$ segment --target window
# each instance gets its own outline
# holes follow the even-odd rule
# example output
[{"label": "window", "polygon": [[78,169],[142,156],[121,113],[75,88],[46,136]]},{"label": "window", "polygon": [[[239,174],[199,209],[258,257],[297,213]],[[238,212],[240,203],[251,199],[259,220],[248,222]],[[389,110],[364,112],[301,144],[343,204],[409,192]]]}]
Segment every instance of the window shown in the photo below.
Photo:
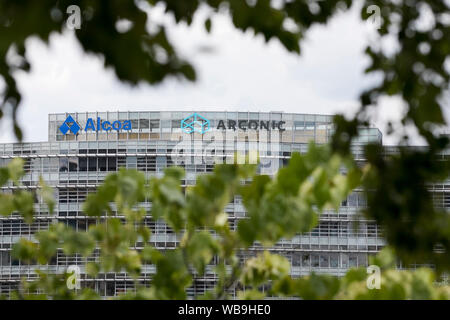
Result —
[{"label": "window", "polygon": [[69,165],[68,164],[68,159],[63,157],[59,159],[59,172],[67,172],[68,170]]},{"label": "window", "polygon": [[76,157],[70,157],[69,160],[69,171],[72,172],[77,172],[78,170],[78,158]]},{"label": "window", "polygon": [[331,253],[330,256],[330,267],[335,268],[337,268],[339,265],[339,257],[337,253]]},{"label": "window", "polygon": [[160,124],[159,120],[150,120],[150,127],[151,131],[159,131],[160,125]]},{"label": "window", "polygon": [[115,294],[115,283],[113,282],[108,282],[110,281],[106,282],[106,296],[114,296]]},{"label": "window", "polygon": [[320,256],[320,267],[323,268],[328,268],[329,266],[329,259],[328,255],[324,254],[323,254],[321,255]]},{"label": "window", "polygon": [[106,158],[104,157],[99,157],[98,160],[98,170],[101,171],[106,171],[107,166],[106,165]]},{"label": "window", "polygon": [[344,253],[341,255],[342,267],[344,268],[348,268],[348,254]]},{"label": "window", "polygon": [[86,231],[87,223],[87,221],[85,220],[78,220],[78,231]]},{"label": "window", "polygon": [[0,251],[0,265],[7,266],[11,265],[10,264],[11,260],[10,256],[9,251]]},{"label": "window", "polygon": [[109,157],[107,163],[108,161],[108,171],[116,171],[117,167],[117,161],[116,157]]},{"label": "window", "polygon": [[312,258],[312,267],[319,267],[319,256],[317,255],[313,255]]},{"label": "window", "polygon": [[88,170],[91,171],[97,171],[97,159],[93,157],[89,157],[91,158],[88,158]]},{"label": "window", "polygon": [[79,161],[79,171],[82,172],[87,171],[87,159],[86,157],[82,157],[78,159]]},{"label": "window", "polygon": [[67,222],[67,226],[72,228],[76,230],[77,223],[76,219],[68,219]]},{"label": "window", "polygon": [[301,254],[298,252],[293,252],[292,255],[292,266],[301,266]]},{"label": "window", "polygon": [[309,267],[310,265],[310,255],[308,254],[304,254],[302,257],[302,266],[305,267]]},{"label": "window", "polygon": [[349,267],[356,267],[357,265],[357,256],[355,255],[350,255],[349,258]]}]

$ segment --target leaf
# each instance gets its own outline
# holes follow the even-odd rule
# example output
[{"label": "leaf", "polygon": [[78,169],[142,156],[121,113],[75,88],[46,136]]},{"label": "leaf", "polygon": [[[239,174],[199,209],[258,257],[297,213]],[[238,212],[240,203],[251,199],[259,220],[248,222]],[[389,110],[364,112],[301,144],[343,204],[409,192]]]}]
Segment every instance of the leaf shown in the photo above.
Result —
[{"label": "leaf", "polygon": [[152,201],[152,207],[151,212],[155,220],[156,220],[163,216],[169,225],[176,232],[180,231],[185,226],[186,214],[184,210],[186,203],[185,197],[180,186],[180,180],[184,174],[184,169],[173,167],[165,170],[165,175],[161,178],[152,178],[150,181],[149,195]]},{"label": "leaf", "polygon": [[21,190],[14,194],[13,199],[16,210],[20,212],[22,215],[26,223],[30,224],[33,222],[34,208],[34,200],[33,195],[29,192]]},{"label": "leaf", "polygon": [[151,233],[150,229],[144,226],[140,226],[137,230],[137,233],[142,237],[142,241],[145,243],[149,242],[151,234]]},{"label": "leaf", "polygon": [[46,184],[42,177],[40,177],[39,182],[39,184],[40,188],[39,193],[42,198],[44,202],[47,206],[50,214],[52,214],[54,210],[55,205],[55,201],[53,193],[53,189]]},{"label": "leaf", "polygon": [[334,276],[328,275],[318,275],[313,273],[309,276],[304,278],[300,278],[297,282],[297,295],[303,299],[308,300],[326,300],[331,299],[338,293],[340,286],[340,282],[338,278]]},{"label": "leaf", "polygon": [[93,277],[96,277],[100,271],[101,269],[100,265],[98,263],[92,262],[88,262],[86,265],[86,273]]},{"label": "leaf", "polygon": [[142,250],[141,253],[141,257],[143,261],[155,264],[160,260],[164,258],[163,254],[161,253],[156,249],[148,245],[145,245]]},{"label": "leaf", "polygon": [[119,211],[123,211],[126,208],[131,208],[139,202],[145,200],[145,176],[143,173],[136,170],[128,170],[121,168],[117,175],[117,181],[114,182],[117,184],[117,193],[115,197],[115,201],[117,205]]},{"label": "leaf", "polygon": [[201,231],[192,235],[191,240],[187,243],[186,248],[189,259],[193,264],[200,276],[204,274],[206,265],[210,263],[215,254],[217,254],[219,250],[219,246],[216,240],[212,237],[210,233],[206,231]]},{"label": "leaf", "polygon": [[7,182],[9,179],[9,171],[7,167],[4,167],[0,168],[0,186],[4,186]]},{"label": "leaf", "polygon": [[16,208],[15,203],[15,199],[13,195],[11,194],[0,194],[0,214],[2,214],[4,216],[8,216],[14,212]]},{"label": "leaf", "polygon": [[289,274],[290,266],[289,262],[286,258],[276,254],[272,254],[267,251],[265,251],[254,258],[248,259],[245,265],[243,273],[240,279],[243,285],[248,285],[256,287],[270,280],[274,280],[281,279]]},{"label": "leaf", "polygon": [[83,212],[90,216],[99,216],[103,215],[108,212],[111,212],[111,207],[110,209],[109,203],[113,201],[117,193],[118,178],[117,174],[109,174],[105,179],[104,183],[99,187],[97,189],[96,193],[92,193],[87,196],[86,200],[83,205]]},{"label": "leaf", "polygon": [[39,244],[38,256],[37,259],[40,264],[47,264],[50,259],[55,256],[58,248],[60,240],[62,236],[66,229],[66,225],[60,223],[50,225],[49,229],[45,231],[40,231],[35,234],[35,239],[36,238]]},{"label": "leaf", "polygon": [[86,232],[77,232],[70,228],[66,228],[62,234],[61,240],[63,241],[62,247],[65,254],[68,255],[72,255],[76,253],[79,253],[85,257],[86,257],[93,253],[95,246],[95,241],[93,237],[90,233]]},{"label": "leaf", "polygon": [[396,265],[396,260],[395,253],[393,249],[389,247],[385,247],[380,251],[378,252],[376,256],[373,256],[369,257],[369,263],[372,265],[376,265],[382,269],[386,269],[395,267]]},{"label": "leaf", "polygon": [[155,295],[157,299],[186,299],[186,287],[190,286],[192,282],[192,279],[184,263],[182,254],[179,249],[178,249],[168,251],[156,261],[156,265],[157,271],[153,278],[153,285],[155,289]]},{"label": "leaf", "polygon": [[31,241],[24,238],[21,238],[18,242],[13,245],[11,253],[12,257],[22,260],[25,262],[31,263],[32,261],[36,260],[37,256],[38,246],[37,244]]},{"label": "leaf", "polygon": [[262,292],[255,289],[251,289],[251,290],[242,291],[238,291],[237,294],[237,298],[240,300],[261,300],[265,298],[265,294]]},{"label": "leaf", "polygon": [[23,164],[24,166],[24,160],[20,158],[13,158],[7,165],[7,167],[9,171],[9,177],[16,185],[19,183],[19,179],[24,175]]}]

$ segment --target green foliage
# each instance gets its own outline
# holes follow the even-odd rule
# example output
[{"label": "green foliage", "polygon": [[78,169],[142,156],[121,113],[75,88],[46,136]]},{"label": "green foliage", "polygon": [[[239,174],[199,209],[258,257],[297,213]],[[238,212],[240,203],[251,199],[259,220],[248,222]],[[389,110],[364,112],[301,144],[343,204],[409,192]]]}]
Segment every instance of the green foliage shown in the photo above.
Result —
[{"label": "green foliage", "polygon": [[4,186],[10,180],[14,190],[12,194],[6,193],[0,193],[0,214],[6,216],[7,216],[15,212],[19,212],[27,223],[31,223],[32,221],[34,210],[34,197],[32,193],[20,189],[20,179],[24,174],[23,166],[24,162],[23,159],[15,158],[8,163],[6,167],[0,168],[0,186]]},{"label": "green foliage", "polygon": [[33,195],[29,192],[21,190],[16,192],[15,191],[13,198],[14,209],[22,214],[24,219],[28,224],[32,223],[34,209],[33,204],[34,206],[34,200]]},{"label": "green foliage", "polygon": [[189,259],[195,267],[200,276],[204,273],[206,266],[210,263],[212,259],[218,252],[220,247],[216,240],[212,236],[209,232],[205,231],[201,231],[196,233],[191,237],[187,246],[187,252]]},{"label": "green foliage", "polygon": [[95,241],[93,235],[89,232],[77,232],[70,227],[61,228],[64,230],[60,237],[62,241],[62,247],[64,254],[70,256],[76,254],[74,253],[79,253],[86,257],[92,253],[95,248]]},{"label": "green foliage", "polygon": [[[98,188],[97,192],[88,196],[82,210],[89,215],[99,217],[105,215],[112,215],[114,211],[118,211],[124,214],[126,219],[132,222],[141,220],[145,212],[139,209],[133,208],[137,203],[141,202],[145,199],[147,192],[145,185],[145,177],[143,173],[136,170],[127,170],[122,168],[119,172],[107,176],[103,184]],[[114,201],[115,207],[110,206]]]},{"label": "green foliage", "polygon": [[[336,155],[331,155],[328,145],[319,147],[311,144],[308,153],[304,156],[294,153],[289,161],[289,165],[280,169],[275,180],[271,180],[268,176],[256,176],[250,185],[243,187],[241,191],[244,203],[248,211],[249,219],[239,221],[238,232],[246,245],[250,245],[257,240],[268,246],[272,245],[283,237],[289,238],[300,232],[306,232],[313,228],[318,222],[318,215],[324,208],[337,208],[350,191],[358,184],[360,174],[357,169],[351,167],[351,162]],[[340,168],[346,166],[348,171],[347,175],[340,173]]]},{"label": "green foliage", "polygon": [[384,247],[376,256],[371,256],[369,259],[369,264],[372,265],[376,265],[380,267],[382,269],[395,268],[396,264],[396,258],[395,253],[393,249],[388,247]]},{"label": "green foliage", "polygon": [[[192,266],[199,273],[203,273],[215,254],[220,261],[215,270],[219,276],[218,286],[204,298],[226,298],[226,290],[243,281],[253,284],[272,280],[274,293],[298,296],[303,298],[436,299],[449,297],[448,287],[434,288],[431,270],[392,271],[392,257],[384,251],[373,260],[383,266],[382,290],[367,290],[363,270],[352,270],[340,280],[329,276],[315,275],[296,280],[285,276],[283,259],[266,253],[241,265],[237,256],[238,248],[247,247],[258,241],[266,245],[311,229],[318,222],[318,216],[323,209],[336,207],[349,191],[359,184],[362,173],[348,158],[352,139],[357,135],[358,127],[370,121],[368,111],[384,96],[400,96],[407,108],[401,124],[413,124],[430,148],[424,150],[403,150],[396,156],[387,157],[379,146],[369,145],[364,152],[369,164],[364,170],[363,183],[368,199],[367,218],[376,220],[384,229],[387,242],[395,248],[395,254],[404,261],[434,262],[440,272],[449,269],[450,225],[448,213],[434,207],[426,184],[444,180],[450,175],[448,161],[434,161],[448,145],[448,139],[436,135],[434,128],[445,123],[443,115],[443,93],[449,86],[449,70],[444,67],[450,52],[450,28],[444,17],[449,8],[447,2],[368,0],[363,2],[361,17],[367,19],[366,8],[373,3],[381,8],[382,24],[379,33],[380,39],[365,49],[371,63],[365,72],[380,74],[383,80],[361,94],[361,109],[353,119],[347,120],[341,116],[336,117],[331,149],[311,147],[305,156],[293,155],[289,165],[281,170],[275,179],[253,175],[252,166],[218,165],[213,174],[198,177],[197,185],[184,192],[178,184],[184,173],[179,169],[168,169],[163,178],[153,178],[147,183],[142,172],[122,170],[109,176],[95,194],[89,195],[82,210],[92,217],[110,217],[85,233],[76,232],[58,224],[36,234],[33,240],[20,240],[13,248],[14,256],[28,262],[44,264],[61,248],[67,254],[81,253],[87,257],[96,245],[101,251],[100,261],[86,265],[90,274],[123,269],[135,276],[140,273],[142,261],[150,261],[157,266],[151,289],[138,288],[136,296],[127,295],[123,298],[182,298],[195,275],[191,271]],[[65,28],[65,10],[70,5],[79,5],[83,11],[82,27],[74,33],[84,51],[103,56],[105,67],[111,67],[119,79],[130,84],[160,82],[168,76],[179,76],[192,80],[196,79],[195,71],[189,63],[179,58],[162,25],[148,19],[143,4],[164,4],[167,14],[173,15],[176,21],[190,24],[201,5],[212,10],[203,23],[207,32],[211,30],[213,13],[226,11],[237,29],[245,31],[250,29],[267,40],[278,39],[289,52],[300,52],[300,41],[311,25],[328,22],[338,10],[350,7],[354,0],[317,1],[318,10],[311,10],[310,4],[302,0],[283,2],[276,6],[270,0],[259,0],[253,4],[239,0],[154,0],[128,1],[61,0],[23,1],[5,0],[0,3],[0,74],[5,84],[0,105],[0,119],[7,109],[14,123],[14,132],[19,140],[23,137],[16,120],[21,98],[15,79],[17,71],[30,71],[25,44],[30,37],[36,37],[48,44],[50,33],[61,33]],[[11,194],[0,194],[0,214],[7,216],[18,211],[29,224],[33,215],[34,194],[21,190],[19,181],[23,173],[22,160],[16,159],[0,170],[0,187],[11,181],[15,191]],[[151,231],[140,223],[147,211],[138,204],[147,198],[152,201],[151,216],[162,219],[177,233],[185,233],[179,248],[162,253],[148,245]],[[39,288],[47,295],[16,294],[18,298],[96,298],[88,289],[80,293],[68,292],[64,284],[65,276],[40,274],[39,281],[23,285],[32,291]],[[235,195],[242,195],[249,217],[239,223],[237,233],[230,230],[224,208]],[[37,193],[52,214],[54,206],[51,189],[42,180]],[[425,4],[429,8],[435,25],[429,30],[416,27]],[[379,44],[388,37],[398,41],[398,50],[387,54]],[[261,293],[254,288],[239,294],[241,298],[261,298]],[[120,30],[115,26],[122,19],[132,23],[128,30]],[[138,238],[146,243],[140,252],[132,248]],[[252,177],[251,184],[242,186],[241,181]],[[111,217],[117,213],[124,216],[125,221]],[[435,252],[436,247],[443,249],[444,253]],[[343,166],[347,174],[339,173]]]},{"label": "green foliage", "polygon": [[141,259],[136,250],[129,249],[137,240],[137,234],[133,225],[128,223],[122,224],[119,218],[108,218],[106,222],[98,225],[89,230],[98,244],[101,254],[99,259],[101,265],[105,272],[112,271],[120,272],[123,268],[132,275],[137,276],[139,275],[141,267]]},{"label": "green foliage", "polygon": [[[17,110],[21,100],[21,95],[17,87],[14,73],[19,70],[29,72],[31,67],[26,55],[26,40],[32,37],[37,38],[45,43],[49,42],[50,33],[61,33],[66,30],[67,8],[72,5],[78,5],[82,13],[82,28],[75,31],[75,36],[84,52],[103,56],[104,66],[113,69],[118,79],[131,84],[142,82],[154,84],[160,82],[167,76],[175,76],[194,80],[196,76],[194,69],[190,64],[180,58],[169,41],[163,25],[147,19],[147,14],[142,10],[142,6],[147,1],[127,1],[65,0],[61,1],[43,0],[38,3],[27,1],[11,1],[7,0],[0,3],[0,64],[0,75],[6,85],[1,95],[3,99],[0,103],[0,118],[5,110],[10,109],[14,123],[14,130],[18,139],[22,139],[22,134],[17,122]],[[117,26],[118,21],[129,21],[132,26],[127,30],[121,30]],[[149,29],[147,24],[151,24],[153,28]]]},{"label": "green foliage", "polygon": [[397,255],[406,263],[412,263],[418,261],[433,263],[442,271],[450,268],[450,255],[441,253],[433,249],[440,248],[445,252],[450,252],[450,218],[445,209],[434,206],[432,196],[428,189],[430,183],[438,183],[448,177],[444,175],[448,170],[448,162],[438,161],[430,156],[428,151],[401,150],[399,154],[391,156],[388,160],[384,158],[378,147],[372,145],[366,149],[369,164],[363,184],[365,188],[368,203],[368,207],[365,213],[368,218],[376,220],[384,229],[384,236],[390,245],[395,247]]},{"label": "green foliage", "polygon": [[[447,1],[407,1],[372,0],[366,1],[361,13],[363,18],[367,18],[366,7],[372,4],[380,7],[382,25],[379,31],[379,40],[367,46],[366,53],[371,62],[365,72],[379,75],[383,78],[379,83],[363,92],[360,98],[362,106],[354,119],[347,120],[342,116],[335,118],[336,128],[332,141],[333,150],[341,154],[349,154],[351,141],[357,134],[357,127],[371,121],[370,111],[378,105],[380,98],[387,96],[394,96],[402,98],[406,111],[395,133],[404,135],[399,152],[393,156],[387,156],[383,148],[377,145],[368,145],[365,149],[365,155],[370,165],[363,186],[368,197],[368,207],[365,213],[367,218],[376,220],[384,229],[387,242],[396,248],[396,254],[405,262],[418,261],[434,263],[440,271],[447,270],[450,266],[450,217],[444,209],[434,207],[432,197],[427,185],[431,183],[440,183],[450,176],[448,160],[438,161],[449,146],[449,138],[440,135],[436,128],[447,125],[443,116],[443,110],[449,103],[445,98],[448,93],[450,74],[449,68],[445,67],[450,55],[450,27],[443,17],[450,8]],[[403,148],[409,144],[407,126],[414,127],[426,142],[429,147],[421,149]],[[378,45],[387,38],[398,43],[398,49],[389,53]],[[420,27],[419,22],[426,9],[430,19],[434,21],[431,27]],[[393,126],[389,123],[388,134],[393,133]],[[447,254],[437,253],[436,247]]]},{"label": "green foliage", "polygon": [[165,254],[155,255],[153,260],[157,268],[157,272],[154,276],[152,282],[153,294],[156,299],[186,299],[186,295],[185,288],[189,286],[192,282],[192,277],[186,267],[184,258],[181,250],[179,249],[169,251]]},{"label": "green foliage", "polygon": [[371,262],[381,264],[380,284],[380,288],[368,289],[368,275],[365,268],[354,268],[349,270],[344,277],[340,278],[325,274],[321,275],[313,273],[310,276],[294,279],[287,277],[280,278],[273,282],[271,294],[302,298],[308,300],[324,299],[389,300],[400,300],[413,299],[417,300],[432,299],[442,299],[446,300],[450,299],[450,286],[437,286],[435,283],[435,274],[431,269],[421,268],[413,271],[407,270],[396,270],[393,261],[395,257],[391,248],[385,248],[374,257]]},{"label": "green foliage", "polygon": [[24,172],[23,170],[24,160],[20,158],[14,158],[8,163],[6,167],[0,168],[0,186],[1,186],[5,185],[8,180],[10,179],[15,186],[19,183],[19,179],[23,176]]},{"label": "green foliage", "polygon": [[[366,51],[372,62],[365,72],[370,73],[381,72],[383,80],[380,84],[364,92],[361,97],[362,105],[376,104],[381,95],[400,95],[408,106],[405,120],[411,120],[430,145],[434,145],[436,141],[429,124],[444,124],[441,96],[443,90],[447,90],[450,78],[449,71],[443,66],[450,53],[450,47],[448,41],[450,34],[450,27],[441,14],[449,11],[449,4],[444,1],[427,2],[428,9],[435,22],[432,28],[418,28],[418,20],[424,7],[422,1],[411,1],[407,3],[397,3],[386,0],[371,0],[370,3],[377,5],[381,8],[382,24],[379,33],[382,38],[395,37],[399,44],[399,49],[393,54],[388,54],[375,44],[368,47]],[[396,32],[390,32],[397,27],[401,28]],[[423,49],[429,45],[429,50]],[[394,18],[398,16],[400,20]]]},{"label": "green foliage", "polygon": [[181,188],[181,180],[185,173],[179,168],[167,168],[164,177],[160,178],[154,178],[150,180],[149,196],[152,200],[152,216],[157,219],[164,217],[170,226],[172,228],[177,232],[181,230],[184,226],[186,218],[185,205],[186,200],[182,189]]},{"label": "green foliage", "polygon": [[312,273],[311,275],[303,278],[297,279],[293,281],[292,290],[294,296],[298,296],[304,299],[309,300],[316,300],[333,299],[338,292],[340,288],[340,279],[336,277],[328,275],[319,275]]},{"label": "green foliage", "polygon": [[[10,179],[14,185],[18,185],[20,179],[23,174],[23,160],[19,158],[15,158],[6,165],[8,166],[0,168],[0,186],[4,186]],[[11,214],[17,210],[17,203],[15,199],[14,195],[1,193],[0,196],[0,214],[7,216]],[[28,203],[23,205],[24,206],[29,207]]]},{"label": "green foliage", "polygon": [[256,257],[248,260],[245,266],[241,276],[241,280],[242,284],[248,286],[257,287],[269,281],[270,280],[274,280],[288,275],[290,268],[290,263],[286,258],[276,254],[272,254],[265,250],[263,253]]},{"label": "green foliage", "polygon": [[[29,282],[25,280],[22,283],[22,291],[16,291],[12,297],[12,299],[41,300],[43,300],[51,298],[57,300],[79,300],[98,299],[100,298],[96,292],[90,289],[86,288],[83,289],[78,292],[72,290],[67,290],[67,282],[70,274],[66,273],[62,274],[47,274],[38,270],[36,272],[39,276],[37,281]],[[43,293],[37,293],[29,294],[32,292],[37,292],[40,291]]]},{"label": "green foliage", "polygon": [[48,206],[49,214],[52,214],[54,210],[55,204],[55,202],[53,194],[53,189],[45,183],[45,182],[42,177],[40,177],[39,184],[40,187],[39,194],[42,198],[44,203]]},{"label": "green foliage", "polygon": [[32,263],[37,257],[38,248],[37,244],[31,241],[24,238],[21,238],[18,242],[14,244],[13,248],[11,253],[13,257],[17,257],[19,258],[24,262]]},{"label": "green foliage", "polygon": [[[228,291],[233,288],[246,288],[238,292],[238,297],[244,299],[264,298],[265,293],[258,289],[264,285],[269,285],[269,295],[298,297],[307,299],[448,299],[450,291],[447,286],[435,286],[435,273],[427,268],[414,271],[396,271],[395,267],[397,247],[383,250],[369,261],[382,269],[381,290],[368,290],[366,269],[351,269],[343,278],[316,274],[296,279],[289,276],[290,264],[286,258],[265,250],[243,263],[239,258],[256,240],[271,245],[280,239],[311,230],[324,208],[335,208],[361,180],[362,172],[349,158],[331,154],[330,148],[311,145],[307,154],[293,154],[291,161],[274,177],[255,175],[255,166],[243,165],[218,165],[212,174],[199,176],[196,185],[189,188],[185,197],[179,181],[185,174],[180,168],[168,168],[162,178],[151,177],[147,182],[144,174],[134,170],[123,170],[109,175],[95,193],[89,195],[84,206],[86,213],[97,218],[98,223],[87,231],[77,231],[60,223],[52,224],[48,230],[36,232],[31,240],[22,239],[13,246],[12,257],[33,265],[46,265],[60,250],[68,256],[80,254],[88,259],[98,249],[99,259],[85,263],[86,273],[92,278],[109,271],[126,272],[136,280],[136,292],[118,297],[122,299],[186,299],[186,291],[198,277],[207,272],[214,272],[218,278],[216,287],[198,299],[228,299]],[[72,291],[66,285],[68,274],[48,274],[38,267],[36,271],[39,276],[38,280],[23,283],[21,290],[15,293],[11,298],[30,299],[97,299],[98,295],[87,289]],[[169,224],[182,239],[177,248],[162,251],[150,246],[151,232],[141,221],[148,214]],[[240,223],[236,231],[230,229],[225,207],[237,195],[242,196],[249,216]],[[148,288],[137,281],[144,264],[153,264],[157,269]],[[15,207],[29,211],[27,198],[18,193],[10,195]],[[43,201],[52,204],[51,190],[41,181]],[[148,213],[140,204],[147,199],[157,204]],[[364,179],[369,179],[370,169],[365,168]],[[144,244],[142,250],[135,247],[139,240]],[[214,256],[219,263],[212,266]]]},{"label": "green foliage", "polygon": [[388,269],[382,272],[380,289],[367,290],[366,278],[360,281],[349,281],[346,285],[342,287],[336,298],[341,299],[376,300],[401,300],[412,299],[416,300],[433,299],[442,299],[446,300],[450,299],[450,291],[448,286],[439,287],[434,284],[435,274],[431,269],[421,268],[414,271],[399,271],[392,269]]},{"label": "green foliage", "polygon": [[197,227],[212,226],[215,224],[216,220],[224,210],[225,206],[231,201],[240,187],[240,181],[251,176],[255,168],[253,165],[245,165],[241,166],[235,165],[217,165],[214,169],[214,174],[210,175],[201,175],[197,177],[196,185],[187,190],[186,199],[187,203],[186,207],[188,219],[188,223],[187,227],[190,229]]},{"label": "green foliage", "polygon": [[9,194],[1,194],[0,197],[0,212],[2,215],[7,216],[14,212],[16,209],[14,201],[14,196]]}]

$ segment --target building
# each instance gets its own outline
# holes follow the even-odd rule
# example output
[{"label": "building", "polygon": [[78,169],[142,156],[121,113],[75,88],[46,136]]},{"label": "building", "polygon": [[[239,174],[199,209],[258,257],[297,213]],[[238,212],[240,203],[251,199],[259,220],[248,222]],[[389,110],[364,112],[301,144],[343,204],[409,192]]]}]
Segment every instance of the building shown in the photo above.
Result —
[{"label": "building", "polygon": [[[196,176],[211,171],[215,161],[232,159],[236,151],[248,154],[257,148],[261,161],[258,171],[262,173],[274,174],[278,168],[287,162],[292,152],[305,152],[309,141],[327,143],[333,131],[332,116],[268,112],[106,112],[49,114],[48,142],[0,144],[0,165],[4,166],[11,158],[20,157],[25,160],[25,175],[21,182],[26,189],[35,189],[41,175],[55,190],[56,204],[55,214],[51,216],[41,211],[42,203],[36,203],[36,216],[34,224],[28,225],[18,215],[0,218],[0,294],[7,294],[17,287],[21,277],[34,278],[35,266],[23,265],[11,258],[10,251],[13,243],[22,237],[31,237],[37,230],[46,230],[53,221],[63,222],[79,230],[85,230],[96,221],[82,213],[81,206],[88,193],[94,191],[108,173],[123,167],[144,171],[148,176],[162,175],[165,167],[173,165],[183,165],[186,170],[185,185],[195,184]],[[380,235],[380,229],[374,222],[361,220],[358,230],[354,230],[352,223],[356,218],[356,212],[366,204],[360,190],[355,190],[342,204],[338,212],[333,211],[325,212],[321,217],[319,225],[312,231],[278,243],[274,249],[289,259],[293,276],[307,275],[312,271],[341,275],[350,267],[368,265],[368,255],[377,253],[385,244]],[[82,284],[94,288],[103,296],[114,296],[132,289],[133,283],[125,273],[109,273],[100,275],[94,279],[85,279],[82,268]],[[158,248],[174,248],[179,240],[166,225],[147,220],[153,232],[151,243]],[[360,128],[359,136],[353,143],[352,150],[358,162],[363,160],[362,146],[369,142],[382,143],[382,134],[376,127]],[[59,252],[57,256],[47,268],[53,272],[64,272],[69,265],[84,264],[86,260],[79,256],[68,257]],[[233,227],[245,214],[242,203],[237,197],[226,209]],[[190,290],[189,294],[201,294],[213,285],[215,276],[206,274],[204,278],[198,280]],[[153,266],[145,266],[141,279],[148,281],[154,271]],[[14,188],[10,185],[2,188],[2,192],[10,192]]]}]

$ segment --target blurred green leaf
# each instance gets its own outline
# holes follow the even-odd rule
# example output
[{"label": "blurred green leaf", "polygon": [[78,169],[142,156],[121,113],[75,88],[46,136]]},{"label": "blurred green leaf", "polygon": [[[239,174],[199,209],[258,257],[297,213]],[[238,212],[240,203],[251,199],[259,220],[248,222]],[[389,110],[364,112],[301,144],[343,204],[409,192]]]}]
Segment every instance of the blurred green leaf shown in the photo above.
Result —
[{"label": "blurred green leaf", "polygon": [[40,188],[39,193],[42,198],[44,202],[47,206],[50,214],[52,214],[54,210],[55,205],[55,201],[53,193],[53,189],[46,184],[42,177],[40,177],[39,184]]},{"label": "blurred green leaf", "polygon": [[193,264],[200,276],[204,273],[206,265],[210,263],[214,255],[218,253],[219,249],[219,245],[209,232],[205,231],[201,231],[193,234],[191,238],[187,244],[186,248],[189,259]]},{"label": "blurred green leaf", "polygon": [[265,282],[269,280],[274,280],[282,278],[288,274],[290,270],[290,266],[289,262],[286,258],[279,255],[269,253],[268,251],[264,251],[263,253],[254,258],[249,259],[245,264],[241,280],[244,285],[248,285],[256,287]]}]

